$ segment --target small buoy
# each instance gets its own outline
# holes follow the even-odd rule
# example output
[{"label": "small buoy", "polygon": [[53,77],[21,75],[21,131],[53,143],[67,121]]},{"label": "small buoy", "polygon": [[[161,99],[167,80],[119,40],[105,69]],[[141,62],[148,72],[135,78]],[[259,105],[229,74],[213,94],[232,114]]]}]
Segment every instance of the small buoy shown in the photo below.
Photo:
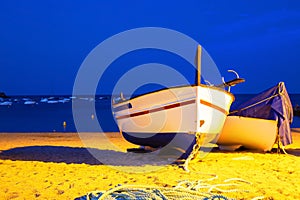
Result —
[{"label": "small buoy", "polygon": [[93,113],[91,116],[92,121],[93,120],[94,120],[95,117]]}]

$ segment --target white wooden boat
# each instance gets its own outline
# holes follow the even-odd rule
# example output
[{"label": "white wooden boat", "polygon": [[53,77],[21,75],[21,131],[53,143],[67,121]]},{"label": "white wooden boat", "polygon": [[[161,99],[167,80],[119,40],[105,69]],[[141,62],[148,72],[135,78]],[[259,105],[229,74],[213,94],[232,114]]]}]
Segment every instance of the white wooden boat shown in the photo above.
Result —
[{"label": "white wooden boat", "polygon": [[218,145],[220,149],[225,150],[236,150],[242,146],[248,149],[258,150],[263,151],[270,151],[275,143],[278,131],[277,124],[277,120],[272,120],[255,118],[236,116],[227,116],[224,126],[218,138],[214,141]]},{"label": "white wooden boat", "polygon": [[113,105],[114,111],[114,115],[117,121],[119,128],[125,139],[132,143],[145,146],[159,147],[167,144],[173,138],[176,133],[190,134],[194,135],[196,132],[217,135],[221,130],[229,110],[230,106],[234,99],[233,95],[221,89],[203,85],[198,86],[186,86],[170,88],[157,91],[136,97],[132,99]]},{"label": "white wooden boat", "polygon": [[[166,145],[176,136],[180,135],[180,140],[185,141],[190,144],[193,142],[196,133],[209,134],[215,136],[221,131],[231,105],[234,99],[233,95],[222,88],[200,84],[200,62],[201,48],[199,45],[198,50],[198,64],[197,85],[192,85],[168,88],[141,95],[127,100],[121,97],[118,102],[113,104],[113,113],[118,125],[120,131],[126,140],[130,142],[138,145],[154,147],[161,147]],[[233,81],[229,86],[236,84],[235,82],[243,82],[243,79],[237,79],[237,81]]]},{"label": "white wooden boat", "polygon": [[0,106],[11,106],[12,104],[12,102],[11,101],[7,101],[1,102],[0,100]]}]

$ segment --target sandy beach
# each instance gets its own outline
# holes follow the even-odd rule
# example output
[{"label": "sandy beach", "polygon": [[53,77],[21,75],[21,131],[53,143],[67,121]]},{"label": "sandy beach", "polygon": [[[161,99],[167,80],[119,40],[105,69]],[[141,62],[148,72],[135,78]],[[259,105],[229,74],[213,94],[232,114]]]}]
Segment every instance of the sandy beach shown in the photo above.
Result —
[{"label": "sandy beach", "polygon": [[293,129],[293,144],[285,147],[288,154],[277,154],[275,150],[268,153],[257,152],[245,150],[232,152],[219,151],[216,147],[202,158],[198,157],[189,164],[190,172],[188,173],[177,165],[168,163],[168,159],[149,161],[149,156],[133,153],[127,153],[126,148],[137,147],[125,141],[118,133],[81,134],[79,138],[77,133],[0,133],[0,199],[73,199],[92,191],[99,190],[104,191],[114,187],[119,184],[126,185],[150,185],[162,187],[174,187],[181,181],[187,180],[191,182],[199,180],[208,180],[204,183],[213,184],[222,184],[227,180],[242,180],[233,188],[239,190],[232,193],[221,193],[227,196],[239,199],[251,199],[260,197],[256,199],[300,199],[300,129]]}]

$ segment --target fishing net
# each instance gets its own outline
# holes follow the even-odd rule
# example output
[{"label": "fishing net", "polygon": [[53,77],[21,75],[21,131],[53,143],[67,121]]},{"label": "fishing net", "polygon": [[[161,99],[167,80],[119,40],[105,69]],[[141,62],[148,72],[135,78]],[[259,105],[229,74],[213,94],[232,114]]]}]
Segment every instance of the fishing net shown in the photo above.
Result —
[{"label": "fishing net", "polygon": [[106,192],[93,192],[79,198],[74,199],[77,200],[176,200],[180,199],[185,200],[199,199],[204,200],[228,200],[227,196],[219,195],[211,195],[198,192],[181,189],[163,188],[153,187],[149,187],[133,186],[125,185],[123,186],[118,186],[115,188]]},{"label": "fishing net", "polygon": [[206,181],[210,181],[215,179],[218,177],[213,177],[213,178],[206,180],[189,181],[187,180],[179,182],[177,186],[173,187],[144,186],[142,185],[119,185],[105,192],[101,191],[95,191],[87,194],[87,195],[74,199],[77,200],[139,200],[190,200],[194,199],[205,200],[229,200],[234,199],[239,196],[240,197],[242,193],[248,193],[250,190],[241,189],[240,187],[242,184],[247,185],[251,185],[251,183],[239,178],[234,178],[228,179],[219,184],[210,184]]}]

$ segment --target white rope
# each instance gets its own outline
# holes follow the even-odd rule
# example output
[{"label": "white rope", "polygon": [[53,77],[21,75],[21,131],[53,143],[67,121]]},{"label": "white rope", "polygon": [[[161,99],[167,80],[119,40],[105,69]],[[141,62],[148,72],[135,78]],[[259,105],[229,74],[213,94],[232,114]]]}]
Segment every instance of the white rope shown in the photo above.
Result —
[{"label": "white rope", "polygon": [[243,108],[239,109],[240,110],[235,110],[229,113],[230,114],[236,113],[250,108],[262,103],[276,97],[277,96],[281,95],[279,94],[275,94],[277,95],[272,95],[272,96],[267,98],[255,103]]},{"label": "white rope", "polygon": [[236,187],[240,186],[240,184],[234,183],[227,183],[229,182],[236,181],[244,183],[251,185],[252,183],[243,179],[239,178],[233,178],[227,179],[223,181],[225,183],[221,184],[208,184],[207,182],[217,179],[214,176],[213,178],[202,180],[192,181],[186,180],[180,181],[176,187],[174,188],[183,189],[192,190],[200,192],[200,190],[206,189],[205,193],[210,194],[214,194],[216,193],[212,191],[215,191],[224,193],[243,192],[249,192],[249,190],[233,189],[223,189],[220,187]]},{"label": "white rope", "polygon": [[[206,174],[214,177],[210,178],[194,181],[184,180],[179,182],[176,186],[172,188],[168,188],[156,186],[132,185],[119,185],[105,192],[101,192],[99,200],[110,199],[114,199],[118,197],[133,199],[139,198],[154,199],[176,199],[180,198],[191,199],[197,198],[198,199],[206,197],[211,197],[215,195],[220,195],[220,193],[239,193],[244,192],[249,193],[249,190],[242,190],[238,188],[241,184],[228,182],[239,182],[251,185],[252,183],[243,179],[239,178],[230,178],[225,180],[220,184],[212,184],[206,183],[212,181],[218,178],[218,176],[213,174]],[[101,191],[89,193],[96,196],[100,194]],[[262,197],[256,197],[251,200],[257,200],[262,199]],[[86,199],[90,199],[90,195],[88,194]],[[230,189],[223,189],[228,188]]]}]

